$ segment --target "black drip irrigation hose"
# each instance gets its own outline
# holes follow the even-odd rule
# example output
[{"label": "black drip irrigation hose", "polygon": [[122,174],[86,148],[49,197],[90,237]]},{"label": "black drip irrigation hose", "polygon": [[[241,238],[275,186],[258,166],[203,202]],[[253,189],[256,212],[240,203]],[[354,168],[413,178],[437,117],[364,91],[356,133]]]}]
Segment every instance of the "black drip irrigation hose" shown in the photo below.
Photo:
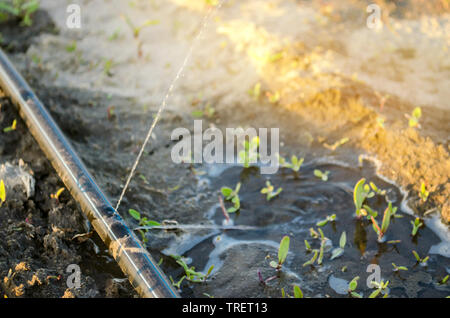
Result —
[{"label": "black drip irrigation hose", "polygon": [[68,189],[80,206],[118,264],[140,296],[154,298],[174,298],[179,296],[165,275],[159,268],[148,252],[142,246],[134,234],[128,227],[94,181],[90,174],[46,109],[23,78],[16,70],[5,54],[0,49],[0,86],[18,108],[20,115],[26,123],[30,131]]}]

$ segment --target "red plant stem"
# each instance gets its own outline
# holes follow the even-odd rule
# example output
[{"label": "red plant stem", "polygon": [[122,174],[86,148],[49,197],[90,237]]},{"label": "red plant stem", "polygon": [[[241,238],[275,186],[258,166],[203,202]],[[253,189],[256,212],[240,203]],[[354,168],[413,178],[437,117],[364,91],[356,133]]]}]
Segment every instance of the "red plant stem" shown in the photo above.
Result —
[{"label": "red plant stem", "polygon": [[222,197],[219,194],[219,200],[221,208],[225,218],[228,223],[230,220],[228,212],[226,211]]},{"label": "red plant stem", "polygon": [[372,222],[377,229],[378,230],[378,234],[380,239],[382,238],[384,234],[381,230],[374,218],[372,215],[371,218]]}]

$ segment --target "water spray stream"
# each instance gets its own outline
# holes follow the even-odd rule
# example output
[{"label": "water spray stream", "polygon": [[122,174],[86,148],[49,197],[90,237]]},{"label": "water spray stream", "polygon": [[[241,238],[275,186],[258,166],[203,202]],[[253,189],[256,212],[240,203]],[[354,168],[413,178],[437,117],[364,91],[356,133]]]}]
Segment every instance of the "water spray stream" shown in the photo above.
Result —
[{"label": "water spray stream", "polygon": [[221,8],[222,5],[225,0],[223,0],[216,6],[211,8],[208,13],[204,17],[200,29],[193,41],[184,60],[175,77],[171,83],[167,92],[147,134],[137,157],[133,165],[124,187],[114,210],[118,211],[118,210],[129,185],[133,177],[141,158],[155,127],[157,124],[167,104],[167,102],[173,91],[177,82],[181,76],[189,60],[192,55],[194,48],[196,44],[202,36],[203,32],[207,27],[212,15]]}]

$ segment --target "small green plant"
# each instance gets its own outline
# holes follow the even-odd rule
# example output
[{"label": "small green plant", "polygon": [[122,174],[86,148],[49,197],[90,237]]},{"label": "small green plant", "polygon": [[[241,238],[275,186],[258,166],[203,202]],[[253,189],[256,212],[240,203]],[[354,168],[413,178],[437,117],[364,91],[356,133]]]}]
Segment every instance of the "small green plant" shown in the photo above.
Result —
[{"label": "small green plant", "polygon": [[380,242],[387,231],[387,230],[390,224],[391,216],[396,213],[397,208],[395,206],[393,209],[391,201],[388,205],[384,212],[381,228],[378,224],[374,216],[371,215],[370,218],[371,219],[374,231],[378,234],[378,239]]},{"label": "small green plant", "polygon": [[11,1],[2,0],[0,3],[0,22],[6,21],[11,17],[21,19],[21,26],[32,26],[32,14],[39,9],[39,5],[40,5],[38,0],[9,0]]},{"label": "small green plant", "polygon": [[427,200],[429,195],[429,191],[426,190],[426,187],[424,182],[422,182],[421,187],[419,194],[420,199],[424,202],[428,201]]},{"label": "small green plant", "polygon": [[406,271],[408,271],[408,268],[404,266],[398,266],[394,263],[392,263],[393,267],[394,267],[394,271],[397,272],[401,270]]},{"label": "small green plant", "polygon": [[389,281],[384,282],[382,281],[379,283],[375,281],[370,282],[377,288],[369,295],[369,298],[376,298],[380,293],[384,291],[384,295],[383,298],[387,298],[388,296],[387,290],[386,289],[389,283]]},{"label": "small green plant", "polygon": [[369,185],[365,184],[365,178],[361,178],[356,184],[354,188],[353,194],[354,202],[356,208],[356,212],[355,212],[358,218],[359,218],[363,215],[362,210],[363,204],[366,199],[372,197],[376,194],[375,193],[371,191]]},{"label": "small green plant", "polygon": [[420,128],[420,126],[419,121],[422,115],[422,112],[420,107],[416,107],[410,116],[408,114],[407,116],[409,119],[409,127],[415,128],[416,127]]},{"label": "small green plant", "polygon": [[427,256],[424,258],[420,258],[419,254],[414,250],[412,252],[414,256],[418,263],[424,266],[428,265],[427,264],[428,259],[429,261],[429,256]]},{"label": "small green plant", "polygon": [[240,151],[238,155],[239,155],[240,163],[244,163],[243,164],[245,168],[249,168],[251,162],[256,162],[259,156],[258,150],[260,139],[259,141],[259,137],[256,136],[249,141],[245,140],[243,143],[244,149]]},{"label": "small green plant", "polygon": [[189,267],[182,256],[175,255],[171,255],[171,257],[175,259],[177,263],[178,264],[184,269],[186,277],[187,280],[194,283],[200,283],[205,282],[207,278],[211,273],[214,268],[213,264],[208,270],[206,274],[204,274],[200,272],[196,272],[194,266]]},{"label": "small green plant", "polygon": [[0,208],[6,200],[6,192],[5,185],[3,179],[1,179],[0,182]]},{"label": "small green plant", "polygon": [[148,218],[146,217],[141,217],[141,214],[137,211],[133,209],[129,209],[129,213],[135,220],[139,221],[139,225],[142,226],[146,226],[151,227],[156,226],[160,226],[162,225],[158,222],[152,220],[148,220]]},{"label": "small green plant", "polygon": [[290,240],[289,236],[284,236],[281,241],[279,246],[278,255],[278,263],[275,261],[271,261],[269,265],[279,271],[284,263],[287,257],[289,250]]},{"label": "small green plant", "polygon": [[321,227],[325,226],[328,222],[332,222],[336,220],[336,214],[332,214],[331,216],[327,216],[326,219],[320,221],[315,224],[320,227]]},{"label": "small green plant", "polygon": [[411,223],[413,226],[412,232],[412,236],[415,236],[417,233],[420,227],[424,225],[423,224],[420,220],[420,218],[416,217],[414,221],[415,222],[411,221]]},{"label": "small green plant", "polygon": [[339,245],[340,246],[334,249],[333,248],[332,254],[330,260],[332,260],[341,256],[344,252],[345,247],[346,243],[346,233],[344,230],[341,235]]},{"label": "small green plant", "polygon": [[229,213],[234,213],[240,210],[240,199],[238,194],[242,183],[238,182],[234,190],[230,188],[226,187],[222,187],[221,190],[222,193],[225,198],[225,200],[230,201],[233,203],[233,207],[228,208],[227,211]]},{"label": "small green plant", "polygon": [[303,293],[300,288],[300,287],[296,285],[295,284],[293,288],[294,298],[303,298]]},{"label": "small green plant", "polygon": [[14,119],[11,125],[12,126],[7,127],[3,129],[3,132],[6,133],[16,130],[17,126],[17,121],[18,120]]},{"label": "small green plant", "polygon": [[279,163],[281,167],[286,168],[292,169],[294,172],[298,172],[300,169],[304,161],[304,158],[297,158],[297,156],[293,155],[291,158],[291,162],[287,162],[286,159],[280,156],[279,157]]},{"label": "small green plant", "polygon": [[330,173],[330,171],[328,171],[322,172],[321,170],[317,169],[314,170],[314,175],[318,178],[319,178],[323,181],[325,182],[328,181],[328,177]]},{"label": "small green plant", "polygon": [[348,292],[352,297],[357,298],[362,298],[362,297],[359,293],[355,292],[356,289],[358,285],[358,281],[360,277],[359,276],[355,276],[349,283],[348,288]]},{"label": "small green plant", "polygon": [[266,198],[268,202],[269,201],[273,198],[279,195],[283,189],[281,187],[279,188],[275,191],[274,186],[269,182],[271,181],[266,181],[266,187],[260,190],[262,191],[259,191],[263,194],[266,194]]}]

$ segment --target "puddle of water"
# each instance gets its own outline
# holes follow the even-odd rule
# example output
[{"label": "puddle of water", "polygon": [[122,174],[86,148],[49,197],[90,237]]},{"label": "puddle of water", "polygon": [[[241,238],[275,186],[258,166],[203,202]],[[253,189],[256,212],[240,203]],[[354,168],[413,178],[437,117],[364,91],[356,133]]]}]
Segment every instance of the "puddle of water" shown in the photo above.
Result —
[{"label": "puddle of water", "polygon": [[[450,286],[437,284],[447,274],[450,267],[449,241],[449,231],[433,216],[426,219],[415,238],[411,236],[413,216],[405,203],[405,194],[392,183],[376,175],[374,166],[370,164],[355,168],[324,160],[317,160],[304,165],[297,177],[292,171],[284,169],[273,175],[260,175],[258,167],[243,168],[235,165],[205,166],[201,168],[208,172],[199,178],[207,180],[208,188],[216,195],[222,186],[234,187],[240,181],[242,185],[240,192],[241,208],[239,212],[229,214],[232,222],[230,227],[223,226],[224,216],[219,204],[214,205],[203,214],[210,224],[195,226],[180,226],[178,235],[163,252],[167,255],[172,254],[182,255],[191,259],[194,266],[205,271],[214,264],[213,276],[220,277],[228,272],[239,271],[239,260],[233,260],[236,265],[234,269],[227,268],[227,260],[235,249],[241,249],[245,246],[250,246],[247,256],[251,260],[256,254],[269,255],[276,259],[279,242],[284,235],[289,235],[291,239],[290,251],[283,269],[283,281],[290,285],[300,282],[303,289],[310,292],[310,296],[332,296],[347,295],[348,282],[355,276],[361,277],[357,293],[370,294],[371,290],[366,286],[367,266],[372,263],[380,265],[382,279],[390,281],[390,295],[394,297],[444,297],[450,293]],[[387,191],[389,200],[397,207],[402,218],[394,218],[381,244],[369,221],[356,219],[353,201],[353,187],[362,176]],[[310,237],[310,227],[318,229],[316,223],[335,213],[336,220],[321,227],[326,237],[330,240],[325,251],[323,264],[303,267],[304,263],[313,256],[305,250],[304,239],[308,240],[313,249],[320,247],[320,240]],[[249,273],[242,283],[242,289],[251,281],[257,281],[256,268],[269,268],[269,259],[262,258],[260,263],[247,265]],[[260,192],[267,179],[277,188],[282,187],[280,195],[269,201]],[[377,195],[366,202],[381,215],[388,205],[385,196]],[[344,230],[347,236],[347,243],[343,254],[331,261],[332,249],[339,246],[339,238]],[[427,266],[418,266],[412,253],[414,249],[421,257],[430,256]],[[314,176],[314,169],[330,171],[329,180],[325,182]],[[218,290],[213,280],[201,289],[214,296]],[[407,267],[409,271],[394,271],[393,264]],[[400,243],[388,243],[400,239]],[[194,292],[199,287],[192,285]],[[264,287],[260,291],[264,296]],[[229,203],[225,202],[228,209]]]}]

